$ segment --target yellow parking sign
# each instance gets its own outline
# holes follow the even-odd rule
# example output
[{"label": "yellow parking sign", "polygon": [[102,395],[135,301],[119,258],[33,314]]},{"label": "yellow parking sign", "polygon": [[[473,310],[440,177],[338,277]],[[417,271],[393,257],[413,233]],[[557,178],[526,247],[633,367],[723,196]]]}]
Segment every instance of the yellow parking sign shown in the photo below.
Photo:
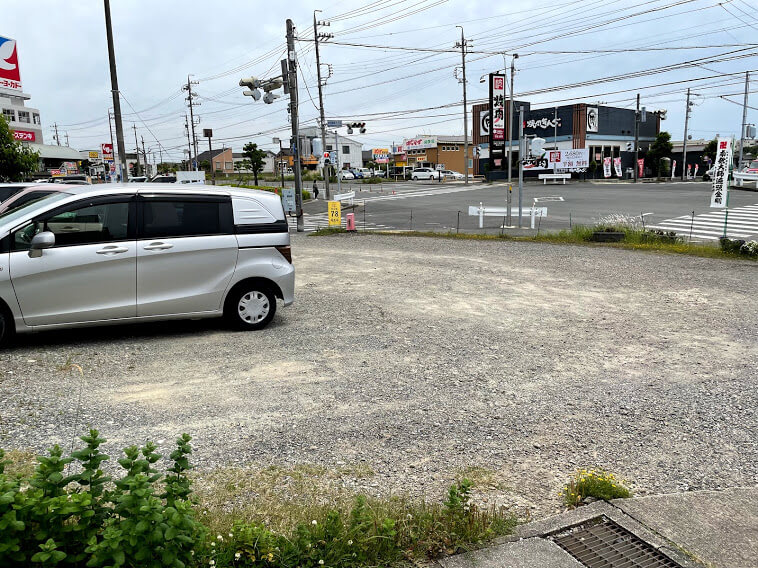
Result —
[{"label": "yellow parking sign", "polygon": [[328,212],[329,226],[341,226],[341,203],[338,201],[328,201]]}]

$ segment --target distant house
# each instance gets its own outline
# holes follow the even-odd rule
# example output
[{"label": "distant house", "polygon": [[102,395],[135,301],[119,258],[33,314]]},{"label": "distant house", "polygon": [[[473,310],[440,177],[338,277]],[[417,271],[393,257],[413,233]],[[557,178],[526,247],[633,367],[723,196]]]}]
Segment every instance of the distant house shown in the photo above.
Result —
[{"label": "distant house", "polygon": [[206,151],[202,152],[197,155],[197,161],[199,165],[206,161],[210,162],[211,166],[211,173],[215,171],[215,172],[223,174],[230,174],[234,173],[233,166],[233,154],[231,148],[225,148],[223,149],[213,151],[212,160],[210,151]]},{"label": "distant house", "polygon": [[[264,150],[265,154],[264,158],[263,173],[273,173],[275,170],[276,154],[268,150]],[[241,152],[234,152],[233,155],[233,164],[235,165],[247,159]],[[249,170],[244,170],[244,169],[240,171],[247,173],[250,173]]]}]

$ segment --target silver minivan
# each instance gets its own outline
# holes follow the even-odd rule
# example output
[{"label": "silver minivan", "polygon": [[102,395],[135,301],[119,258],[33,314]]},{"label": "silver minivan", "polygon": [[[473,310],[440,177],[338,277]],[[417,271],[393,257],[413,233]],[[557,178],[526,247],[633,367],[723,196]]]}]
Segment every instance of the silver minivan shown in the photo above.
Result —
[{"label": "silver minivan", "polygon": [[265,327],[273,319],[279,298],[286,307],[294,301],[294,277],[287,220],[279,196],[268,192],[204,186],[200,189],[172,184],[107,184],[96,186],[74,186],[0,214],[0,342],[13,334],[48,329],[183,318],[224,317],[232,327],[249,331]]}]

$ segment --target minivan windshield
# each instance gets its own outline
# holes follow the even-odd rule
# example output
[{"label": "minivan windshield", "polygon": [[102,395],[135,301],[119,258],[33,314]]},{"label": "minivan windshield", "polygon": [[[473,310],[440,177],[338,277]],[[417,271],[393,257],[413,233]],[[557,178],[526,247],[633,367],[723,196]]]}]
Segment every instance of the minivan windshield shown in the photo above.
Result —
[{"label": "minivan windshield", "polygon": [[14,208],[12,208],[0,214],[0,225],[3,225],[7,223],[12,223],[28,214],[30,208],[34,209],[39,205],[48,205],[64,199],[70,196],[71,194],[60,192],[56,192],[24,203]]}]

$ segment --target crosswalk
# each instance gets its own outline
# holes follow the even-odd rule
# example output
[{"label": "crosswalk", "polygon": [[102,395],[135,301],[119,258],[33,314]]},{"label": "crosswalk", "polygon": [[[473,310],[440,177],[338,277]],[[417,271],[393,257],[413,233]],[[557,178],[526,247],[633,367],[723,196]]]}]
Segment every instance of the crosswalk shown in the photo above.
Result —
[{"label": "crosswalk", "polygon": [[665,220],[659,223],[647,226],[649,228],[675,232],[680,236],[700,240],[717,240],[724,235],[725,217],[727,227],[726,236],[733,239],[758,239],[758,204],[739,207],[729,208],[727,217],[726,210],[722,209],[694,216],[688,215]]}]

